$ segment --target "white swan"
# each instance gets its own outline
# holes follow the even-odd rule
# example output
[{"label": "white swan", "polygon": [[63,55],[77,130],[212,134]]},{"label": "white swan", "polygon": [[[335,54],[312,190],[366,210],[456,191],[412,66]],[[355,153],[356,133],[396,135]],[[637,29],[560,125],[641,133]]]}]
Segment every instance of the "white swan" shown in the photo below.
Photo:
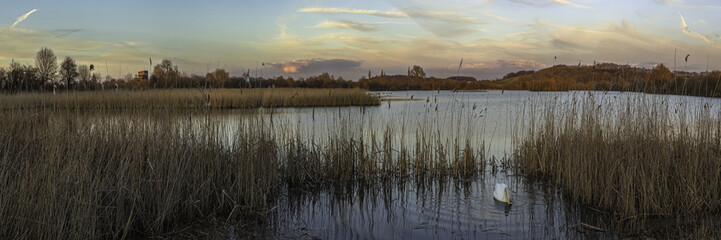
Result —
[{"label": "white swan", "polygon": [[495,187],[494,195],[494,199],[499,200],[497,201],[504,202],[510,204],[512,204],[512,202],[508,188],[509,187],[505,184],[501,183],[497,183]]}]

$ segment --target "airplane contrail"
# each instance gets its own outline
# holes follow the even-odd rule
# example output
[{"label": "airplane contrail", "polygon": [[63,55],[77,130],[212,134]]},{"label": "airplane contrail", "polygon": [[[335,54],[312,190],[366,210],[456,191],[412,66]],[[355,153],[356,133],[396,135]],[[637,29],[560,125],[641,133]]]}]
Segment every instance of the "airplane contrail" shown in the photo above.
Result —
[{"label": "airplane contrail", "polygon": [[23,21],[31,14],[38,10],[39,9],[34,9],[21,16],[16,18],[16,21],[12,24],[10,28],[13,28],[18,24]]},{"label": "airplane contrail", "polygon": [[708,37],[693,31],[689,29],[683,17],[679,11],[679,15],[680,17],[682,22],[681,26],[681,30],[687,35],[704,41],[708,43],[713,43]]}]

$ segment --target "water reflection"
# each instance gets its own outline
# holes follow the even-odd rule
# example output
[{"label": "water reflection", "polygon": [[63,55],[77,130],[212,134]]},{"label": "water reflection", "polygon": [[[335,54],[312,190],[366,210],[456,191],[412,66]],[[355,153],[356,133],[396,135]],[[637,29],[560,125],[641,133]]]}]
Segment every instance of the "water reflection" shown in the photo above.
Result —
[{"label": "water reflection", "polygon": [[[358,181],[328,184],[314,188],[284,188],[280,190],[266,234],[266,238],[377,239],[450,239],[604,238],[619,238],[611,233],[593,231],[581,224],[604,229],[612,229],[602,214],[587,207],[577,206],[555,187],[532,181],[498,164],[513,151],[513,139],[522,137],[530,121],[534,119],[540,124],[540,114],[532,115],[533,110],[552,105],[560,113],[575,105],[582,107],[579,101],[584,92],[556,92],[494,91],[482,92],[419,91],[415,92],[393,92],[396,100],[377,107],[299,108],[221,111],[193,118],[185,116],[169,123],[192,125],[184,128],[199,131],[211,121],[223,123],[214,125],[224,133],[225,144],[232,144],[240,125],[258,121],[271,128],[279,140],[300,139],[313,146],[322,146],[337,135],[365,142],[369,147],[372,136],[380,137],[390,131],[393,147],[396,154],[400,146],[408,147],[412,154],[419,134],[436,134],[442,145],[450,147],[453,139],[468,140],[473,146],[483,148],[490,162],[483,172],[471,178],[456,179],[448,177],[394,178],[371,181]],[[612,115],[632,104],[668,110],[669,121],[691,121],[698,112],[706,112],[716,116],[719,111],[719,99],[612,92],[594,92],[595,107]],[[512,191],[513,206],[494,201],[492,193],[496,182],[506,183]],[[141,121],[154,121],[154,116],[149,118]],[[111,118],[129,117],[122,115]]]},{"label": "water reflection", "polygon": [[[590,238],[613,239],[623,237],[603,230],[612,229],[609,220],[601,213],[585,206],[579,206],[568,199],[555,187],[539,182],[534,182],[505,168],[493,160],[482,174],[466,179],[440,178],[410,178],[328,185],[319,189],[284,189],[278,203],[269,238],[300,236],[324,239],[469,239]],[[396,96],[403,94],[408,101],[391,101],[389,107],[333,109],[294,109],[280,110],[285,116],[300,124],[310,124],[310,136],[321,136],[338,130],[334,122],[323,121],[323,115],[348,116],[352,126],[361,126],[360,131],[341,129],[349,134],[365,134],[390,126],[401,131],[394,132],[400,144],[404,141],[413,141],[416,137],[414,130],[437,129],[445,136],[473,139],[474,144],[485,144],[489,159],[503,159],[512,150],[514,137],[521,137],[530,119],[540,120],[540,115],[531,115],[532,110],[554,105],[560,114],[573,106],[584,107],[580,101],[586,92],[552,92],[536,93],[511,91],[499,92],[490,91],[469,93],[435,92],[412,92],[390,93]],[[705,111],[718,114],[719,99],[612,92],[594,92],[595,107],[610,114],[615,114],[632,104],[665,110],[671,122],[686,121],[687,117]],[[512,191],[514,202],[511,206],[495,201],[491,195],[496,182],[506,183]],[[410,101],[411,96],[419,101]]]},{"label": "water reflection", "polygon": [[[271,228],[266,238],[293,238],[301,236],[324,239],[515,239],[542,238],[617,238],[608,233],[587,231],[576,227],[580,222],[606,229],[606,224],[600,214],[572,204],[562,197],[556,188],[544,184],[527,182],[523,177],[500,173],[495,175],[487,171],[484,175],[469,179],[438,178],[433,180],[408,178],[404,179],[389,179],[370,182],[353,182],[338,184],[330,184],[326,187],[311,189],[283,189],[284,194],[278,199]],[[494,181],[506,181],[513,190],[514,202],[512,206],[495,201],[492,196]]]}]

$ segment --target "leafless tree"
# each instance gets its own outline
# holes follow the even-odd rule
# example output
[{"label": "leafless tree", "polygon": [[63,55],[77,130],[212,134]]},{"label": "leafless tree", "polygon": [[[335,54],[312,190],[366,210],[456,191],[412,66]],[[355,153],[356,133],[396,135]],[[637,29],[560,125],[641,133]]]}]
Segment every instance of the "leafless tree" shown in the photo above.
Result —
[{"label": "leafless tree", "polygon": [[57,59],[55,55],[51,49],[44,47],[37,52],[35,60],[35,64],[37,69],[38,77],[44,84],[54,81],[56,75],[58,70]]},{"label": "leafless tree", "polygon": [[178,78],[180,77],[180,73],[178,69],[177,65],[173,65],[172,61],[168,59],[164,59],[161,64],[156,65],[153,70],[153,74],[152,79],[155,84],[159,87],[167,87],[173,85]]},{"label": "leafless tree", "polygon": [[416,78],[425,78],[426,74],[423,69],[423,68],[417,65],[414,65],[411,71],[411,75]]},{"label": "leafless tree", "polygon": [[90,68],[86,65],[81,65],[77,67],[78,77],[78,81],[80,85],[84,89],[89,89],[94,90],[96,86],[90,81],[91,79],[91,73]]},{"label": "leafless tree", "polygon": [[133,75],[129,73],[124,76],[124,80],[127,82],[129,82],[133,80]]},{"label": "leafless tree", "polygon": [[79,81],[84,82],[89,82],[91,78],[91,73],[89,67],[86,65],[82,65],[78,66],[78,74]]},{"label": "leafless tree", "polygon": [[74,59],[72,59],[72,57],[67,56],[63,62],[61,64],[60,73],[62,77],[62,78],[66,83],[66,85],[67,89],[71,89],[72,85],[73,84],[76,77],[78,77],[78,71],[77,66]]}]

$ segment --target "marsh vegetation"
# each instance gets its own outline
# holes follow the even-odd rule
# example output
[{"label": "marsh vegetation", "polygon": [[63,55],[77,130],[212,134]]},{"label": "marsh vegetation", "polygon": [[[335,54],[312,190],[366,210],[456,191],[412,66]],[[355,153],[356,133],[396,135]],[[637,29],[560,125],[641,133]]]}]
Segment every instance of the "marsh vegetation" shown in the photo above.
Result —
[{"label": "marsh vegetation", "polygon": [[[720,120],[717,101],[701,98],[669,97],[629,93],[607,93],[451,92],[418,92],[396,93],[408,99],[378,106],[291,108],[274,108],[282,106],[345,106],[348,102],[357,103],[369,95],[359,90],[315,90],[297,94],[295,89],[242,90],[251,100],[239,100],[236,90],[212,91],[210,107],[205,107],[196,90],[162,90],[106,93],[20,94],[2,96],[3,113],[0,119],[0,209],[0,238],[110,238],[227,235],[228,230],[257,237],[282,237],[285,232],[327,237],[388,235],[384,236],[489,237],[493,238],[534,236],[563,237],[616,237],[620,234],[653,234],[672,232],[678,236],[715,234],[721,173],[719,146]],[[492,184],[507,182],[513,196],[513,209],[495,204],[492,198]],[[381,225],[394,226],[408,231],[388,232]],[[606,232],[598,232],[582,226],[598,227]],[[248,230],[255,225],[263,234]]]},{"label": "marsh vegetation", "polygon": [[105,110],[119,109],[123,110],[134,109],[200,109],[204,108],[221,109],[239,109],[293,107],[321,107],[344,106],[371,106],[380,104],[379,99],[375,96],[367,94],[367,91],[359,89],[300,89],[275,88],[271,89],[164,89],[141,91],[111,91],[65,92],[58,94],[34,93],[23,93],[11,95],[0,95],[0,109],[50,109]]},{"label": "marsh vegetation", "polygon": [[[707,219],[717,219],[721,205],[721,116],[716,105],[708,99],[693,100],[666,96],[639,96],[598,100],[592,93],[588,95],[550,99],[532,108],[530,120],[526,128],[527,136],[521,140],[515,151],[514,163],[519,170],[534,179],[543,179],[559,186],[576,201],[603,211],[617,220],[617,229],[638,234],[659,233],[652,231],[682,233],[690,230],[696,230],[708,224]],[[718,219],[711,222],[717,227]]]}]

